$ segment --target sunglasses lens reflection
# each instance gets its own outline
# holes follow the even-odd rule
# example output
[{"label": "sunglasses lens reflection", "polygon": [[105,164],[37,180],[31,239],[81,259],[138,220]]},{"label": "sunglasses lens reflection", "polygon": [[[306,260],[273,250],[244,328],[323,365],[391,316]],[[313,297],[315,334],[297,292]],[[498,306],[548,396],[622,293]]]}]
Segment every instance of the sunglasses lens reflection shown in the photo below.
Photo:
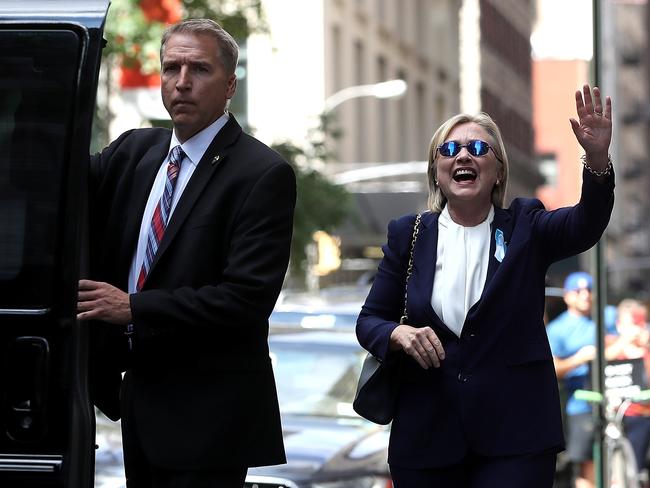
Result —
[{"label": "sunglasses lens reflection", "polygon": [[456,141],[448,141],[439,146],[439,152],[446,157],[454,157],[460,152],[463,147],[466,147],[469,154],[476,157],[486,155],[490,146],[486,142],[479,140],[472,140],[464,145]]},{"label": "sunglasses lens reflection", "polygon": [[460,151],[460,145],[454,141],[450,141],[442,144],[439,148],[440,153],[445,157],[449,157],[457,155]]},{"label": "sunglasses lens reflection", "polygon": [[468,150],[472,156],[481,156],[487,154],[489,147],[487,143],[483,141],[479,140],[469,141]]}]

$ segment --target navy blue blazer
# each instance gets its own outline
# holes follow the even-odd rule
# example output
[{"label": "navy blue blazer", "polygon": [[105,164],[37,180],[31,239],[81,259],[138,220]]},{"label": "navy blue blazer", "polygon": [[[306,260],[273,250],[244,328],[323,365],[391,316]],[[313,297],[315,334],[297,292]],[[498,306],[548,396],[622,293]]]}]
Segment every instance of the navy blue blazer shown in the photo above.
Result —
[{"label": "navy blue blazer", "polygon": [[[564,445],[557,380],[543,321],[546,271],[551,263],[586,250],[596,243],[607,226],[613,206],[614,175],[599,181],[584,170],[581,200],[576,206],[547,211],[538,199],[515,199],[508,209],[495,209],[487,275],[481,298],[468,312],[460,338],[450,331],[431,307],[438,233],[438,213],[424,213],[414,251],[414,266],[408,285],[408,324],[417,327],[432,327],[442,342],[446,356],[440,368],[424,369],[403,352],[389,352],[389,339],[402,313],[406,270],[415,215],[392,220],[388,227],[388,241],[374,282],[357,322],[357,334],[360,344],[390,367],[398,368],[401,381],[397,410],[392,425],[388,459],[392,465],[415,469],[438,467],[459,462],[469,451],[488,456],[505,456],[563,449]],[[503,232],[507,249],[502,262],[495,258],[497,228]]]}]

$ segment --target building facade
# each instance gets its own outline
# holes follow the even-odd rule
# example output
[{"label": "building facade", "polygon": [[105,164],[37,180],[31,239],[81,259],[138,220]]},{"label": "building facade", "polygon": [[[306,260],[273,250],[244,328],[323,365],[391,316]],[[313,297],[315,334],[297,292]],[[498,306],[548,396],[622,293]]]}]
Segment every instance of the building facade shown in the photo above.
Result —
[{"label": "building facade", "polygon": [[[431,136],[440,123],[459,111],[474,113],[482,110],[491,114],[502,130],[510,161],[509,197],[534,195],[537,186],[543,183],[534,158],[532,115],[531,33],[536,10],[533,0],[349,0],[327,0],[300,2],[266,0],[264,4],[270,29],[269,34],[249,42],[249,121],[263,140],[277,140],[289,126],[284,120],[291,120],[290,139],[300,140],[307,128],[314,126],[327,98],[348,87],[371,84],[393,79],[404,79],[408,85],[407,93],[399,99],[356,98],[343,103],[332,110],[343,137],[332,141],[336,157],[325,170],[338,176],[367,168],[369,176],[347,184],[354,193],[362,222],[341,229],[343,250],[353,254],[363,248],[380,245],[385,239],[385,229],[389,218],[426,208],[426,158]],[[377,171],[371,169],[389,163],[415,168],[412,174]],[[278,78],[275,89],[271,78]]]},{"label": "building facade", "polygon": [[589,61],[582,59],[551,59],[536,59],[533,64],[533,93],[535,148],[541,172],[545,179],[544,185],[538,188],[537,195],[549,210],[576,204],[580,197],[582,174],[582,166],[579,161],[583,151],[577,142],[569,124],[569,118],[576,118],[575,100],[572,94],[589,79]]},{"label": "building facade", "polygon": [[[650,63],[648,29],[650,25],[650,13],[644,0],[619,0],[615,2],[601,2],[598,54],[599,82],[604,94],[612,97],[614,129],[611,150],[616,173],[616,195],[614,209],[604,240],[608,288],[607,297],[609,303],[617,303],[621,298],[632,297],[648,300],[650,295],[650,205],[647,195],[650,182],[645,142],[650,135],[650,106],[647,100],[650,93],[649,69]],[[558,17],[550,10],[562,0],[538,0],[541,14],[535,37],[536,58],[534,62],[534,102],[537,151],[542,171],[548,179],[538,194],[549,209],[574,204],[579,195],[582,168],[577,160],[583,151],[576,143],[566,120],[575,115],[575,109],[567,94],[588,82],[593,83],[593,36],[590,22],[577,27],[573,19],[590,14],[591,1],[582,0],[563,5],[574,9]],[[592,268],[594,256],[592,251],[573,264],[585,269]]]},{"label": "building facade", "polygon": [[283,0],[264,0],[263,4],[269,29],[268,33],[251,37],[248,42],[248,120],[256,135],[266,143],[288,139],[301,144],[308,136],[308,131],[318,125],[318,118],[334,95],[346,89],[400,79],[407,83],[407,91],[398,98],[355,97],[334,106],[329,113],[341,136],[326,141],[334,157],[319,167],[352,192],[354,214],[338,231],[343,259],[340,277],[344,282],[356,275],[376,270],[376,257],[382,253],[377,249],[385,240],[387,223],[391,218],[427,208],[426,160],[431,136],[441,122],[460,110],[459,61],[459,0],[311,0],[307,2],[287,2]]},{"label": "building facade", "polygon": [[409,88],[400,99],[357,98],[346,101],[331,110],[341,134],[340,139],[331,141],[336,163],[377,163],[425,160],[432,132],[443,119],[459,110],[458,60],[458,0],[414,0],[406,2],[395,0],[311,0],[307,2],[287,2],[280,0],[264,0],[264,6],[269,26],[269,35],[256,36],[249,43],[249,117],[251,125],[263,140],[302,139],[308,129],[314,127],[328,97],[348,87],[372,84],[394,79],[403,79]]},{"label": "building facade", "polygon": [[535,3],[531,0],[464,0],[460,14],[461,69],[461,107],[464,112],[474,113],[480,110],[489,113],[500,127],[508,153],[510,170],[508,192],[508,198],[534,195],[536,188],[543,182],[534,157],[534,139],[532,113],[531,34],[536,12]]},{"label": "building facade", "polygon": [[614,212],[610,225],[608,244],[609,277],[610,289],[617,298],[632,296],[648,300],[650,295],[650,199],[647,192],[650,187],[650,163],[647,148],[647,142],[650,135],[650,80],[649,76],[650,62],[648,29],[650,25],[650,13],[645,1],[619,1],[607,6],[610,10],[603,13],[603,20],[608,19],[612,21],[610,29],[603,28],[603,34],[609,37],[603,38],[604,80],[614,84],[615,130],[615,142],[613,153],[617,176],[616,201]]}]

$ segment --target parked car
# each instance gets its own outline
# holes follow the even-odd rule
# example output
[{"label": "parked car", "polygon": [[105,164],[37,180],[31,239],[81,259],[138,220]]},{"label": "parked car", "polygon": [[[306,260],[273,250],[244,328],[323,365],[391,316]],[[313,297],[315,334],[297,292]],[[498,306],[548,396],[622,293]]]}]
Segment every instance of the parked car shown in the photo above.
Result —
[{"label": "parked car", "polygon": [[281,295],[269,319],[271,329],[274,333],[297,331],[304,329],[354,331],[358,315],[369,290],[368,286],[340,286],[320,290],[317,294],[313,294],[301,292],[295,293],[284,291]]},{"label": "parked car", "polygon": [[269,319],[270,326],[276,333],[282,330],[291,331],[295,331],[299,329],[315,329],[324,330],[331,329],[353,331],[355,328],[357,318],[360,309],[360,305],[352,304],[349,306],[342,305],[337,307],[329,306],[326,307],[318,305],[293,305],[289,304],[283,305],[281,304],[276,306]]},{"label": "parked car", "polygon": [[[389,431],[386,427],[373,424],[359,417],[351,407],[365,353],[352,332],[320,331],[305,331],[293,333],[272,333],[269,339],[270,353],[274,367],[282,417],[287,464],[249,469],[245,486],[249,488],[392,488],[386,461]],[[120,438],[117,424],[98,422],[98,441],[96,486],[104,488],[122,488],[123,478]]]},{"label": "parked car", "polygon": [[387,428],[373,424],[359,417],[351,407],[365,352],[357,343],[355,335],[349,332],[306,331],[292,334],[271,334],[269,342],[276,378],[283,423],[285,447],[288,461],[286,465],[249,469],[246,486],[262,488],[290,487],[335,488],[383,488],[392,486],[386,461],[389,432]]}]

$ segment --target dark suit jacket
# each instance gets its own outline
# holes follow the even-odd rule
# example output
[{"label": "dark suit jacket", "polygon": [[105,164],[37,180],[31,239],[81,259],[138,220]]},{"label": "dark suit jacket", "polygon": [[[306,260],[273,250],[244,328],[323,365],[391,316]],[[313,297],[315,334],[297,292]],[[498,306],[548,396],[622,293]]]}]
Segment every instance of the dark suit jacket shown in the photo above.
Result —
[{"label": "dark suit jacket", "polygon": [[[613,175],[601,184],[584,171],[581,201],[574,207],[548,212],[537,199],[516,199],[508,209],[495,209],[487,276],[481,298],[469,311],[460,338],[451,332],[436,314],[431,306],[438,233],[438,213],[424,213],[414,251],[414,267],[408,286],[408,325],[433,328],[442,342],[446,356],[440,368],[423,369],[402,352],[389,352],[389,338],[402,312],[406,269],[415,216],[403,217],[390,223],[382,262],[357,324],[357,334],[361,345],[392,367],[401,369],[400,396],[391,432],[389,463],[408,468],[432,468],[459,462],[468,451],[490,456],[503,456],[562,449],[564,444],[557,381],[543,320],[546,270],[552,262],[586,250],[597,242],[607,225],[613,205]],[[500,263],[495,257],[495,233],[498,228],[503,232],[507,246],[505,258]]]},{"label": "dark suit jacket", "polygon": [[[188,183],[169,222],[142,291],[130,296],[135,333],[134,352],[126,355],[123,329],[114,325],[100,325],[95,351],[95,382],[91,387],[99,407],[115,419],[119,414],[115,372],[128,369],[130,425],[135,425],[148,458],[156,465],[168,467],[232,467],[274,464],[285,462],[277,397],[268,350],[268,318],[281,288],[288,261],[296,193],[293,169],[276,153],[243,131],[232,116],[210,145]],[[137,243],[142,216],[155,175],[168,151],[171,133],[168,129],[137,129],[124,134],[91,161],[91,278],[108,282],[126,291],[130,265]]]}]

